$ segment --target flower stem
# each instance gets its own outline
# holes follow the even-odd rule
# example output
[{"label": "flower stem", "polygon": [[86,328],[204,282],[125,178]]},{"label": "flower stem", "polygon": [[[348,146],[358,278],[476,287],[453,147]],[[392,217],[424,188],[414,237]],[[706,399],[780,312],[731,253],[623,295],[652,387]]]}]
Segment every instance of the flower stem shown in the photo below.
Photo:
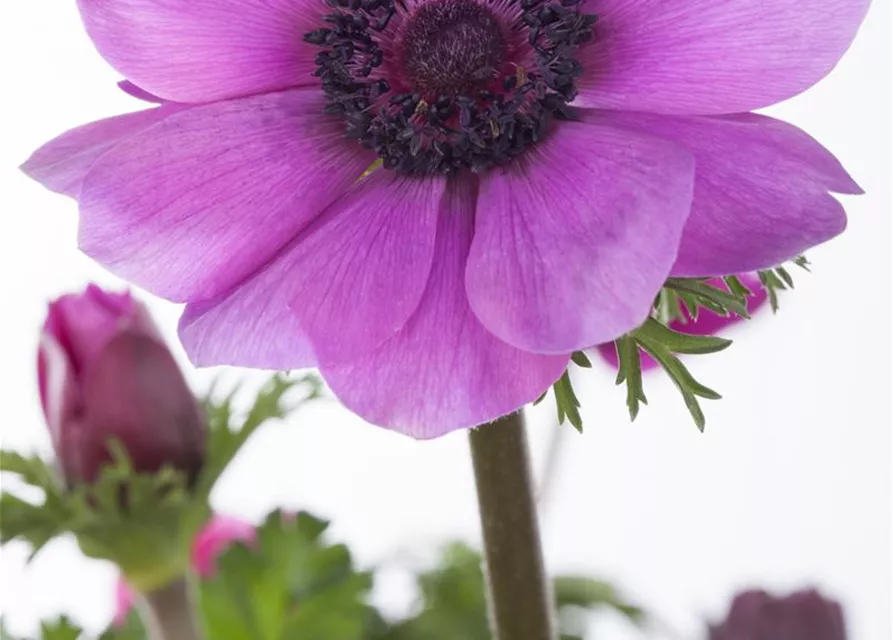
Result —
[{"label": "flower stem", "polygon": [[204,640],[196,620],[189,582],[186,578],[179,578],[158,589],[144,594],[139,603],[140,612],[148,630],[150,640]]},{"label": "flower stem", "polygon": [[535,505],[533,484],[523,417],[520,412],[502,418],[491,424],[470,431],[470,441],[483,534],[490,620],[494,640],[553,640],[555,636],[552,612],[551,588],[545,575]]}]

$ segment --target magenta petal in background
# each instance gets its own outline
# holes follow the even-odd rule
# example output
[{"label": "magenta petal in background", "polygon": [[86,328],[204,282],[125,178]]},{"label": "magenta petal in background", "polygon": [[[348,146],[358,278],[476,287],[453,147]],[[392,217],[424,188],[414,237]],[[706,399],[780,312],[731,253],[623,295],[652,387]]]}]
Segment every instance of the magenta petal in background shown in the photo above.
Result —
[{"label": "magenta petal in background", "polygon": [[22,166],[22,170],[30,177],[52,191],[72,197],[79,195],[84,178],[97,159],[127,137],[151,126],[178,111],[181,107],[171,105],[117,116],[80,126],[65,133],[39,148]]},{"label": "magenta petal in background", "polygon": [[[711,276],[738,273],[776,266],[839,234],[846,227],[846,215],[842,206],[829,192],[857,194],[862,192],[837,159],[807,134],[793,126],[765,116],[746,114],[717,117],[679,117],[638,114],[616,114],[611,120],[638,132],[645,132],[671,140],[689,150],[696,158],[695,191],[691,214],[686,225],[673,276]],[[586,116],[596,123],[602,115],[598,112],[589,112]]]},{"label": "magenta petal in background", "polygon": [[[723,316],[703,308],[699,310],[697,320],[692,320],[690,315],[685,311],[687,322],[673,320],[669,325],[673,330],[690,335],[715,335],[720,333],[725,329],[746,320],[735,314]],[[755,295],[748,297],[747,308],[751,316],[767,303],[768,296],[756,274],[739,274],[740,281]],[[601,357],[614,367],[618,367],[618,360],[615,346],[613,342],[597,345],[596,349]],[[643,370],[652,369],[658,365],[646,352],[641,352],[641,363]],[[722,279],[718,278],[708,281],[712,285],[728,289]]]},{"label": "magenta petal in background", "polygon": [[544,353],[565,353],[613,339],[643,322],[674,261],[679,238],[691,205],[694,165],[691,155],[676,145],[648,135],[639,135],[607,126],[562,122],[545,142],[505,168],[496,168],[482,178],[475,230],[468,261],[466,285],[472,309],[488,329],[508,343],[522,349]]},{"label": "magenta petal in background", "polygon": [[417,307],[427,281],[434,250],[437,216],[446,184],[445,178],[404,179],[389,171],[376,171],[332,207],[261,272],[218,301],[188,308],[181,322],[180,336],[192,361],[198,365],[229,364],[276,369],[298,368],[324,361],[335,362],[349,361],[372,350],[399,331]]},{"label": "magenta petal in background", "polygon": [[418,438],[433,438],[459,428],[474,426],[502,416],[535,399],[565,371],[569,356],[544,356],[521,351],[501,341],[483,327],[469,308],[463,285],[466,258],[473,233],[476,178],[452,179],[440,213],[434,262],[423,297],[418,308],[402,330],[371,354],[345,365],[321,368],[324,377],[341,401],[349,408],[370,421]]},{"label": "magenta petal in background", "polygon": [[328,5],[318,0],[77,0],[88,33],[102,56],[119,72],[144,90],[166,100],[193,103],[261,93],[318,83],[313,76],[315,49],[301,40],[305,33],[318,27]]},{"label": "magenta petal in background", "polygon": [[593,43],[583,50],[586,74],[580,78],[578,102],[580,106],[680,114],[714,114],[750,111],[774,104],[806,90],[831,71],[849,47],[869,8],[869,0],[660,0],[590,0],[586,9],[599,15]]},{"label": "magenta petal in background", "polygon": [[321,113],[325,103],[317,91],[303,89],[193,107],[179,112],[142,134],[132,135],[96,162],[86,179],[79,199],[81,212],[80,245],[85,252],[118,275],[173,301],[193,301],[211,298],[225,292],[258,269],[347,188],[373,163],[375,157],[344,140],[342,121]]}]

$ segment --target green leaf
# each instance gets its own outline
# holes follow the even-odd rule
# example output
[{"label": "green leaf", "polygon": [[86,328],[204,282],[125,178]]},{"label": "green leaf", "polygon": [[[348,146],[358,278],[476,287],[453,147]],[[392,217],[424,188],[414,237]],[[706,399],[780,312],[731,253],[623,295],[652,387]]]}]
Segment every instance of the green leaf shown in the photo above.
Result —
[{"label": "green leaf", "polygon": [[[380,632],[373,636],[374,640],[491,640],[488,624],[485,586],[481,554],[462,543],[452,543],[443,548],[438,562],[433,568],[420,572],[416,578],[421,596],[415,607],[416,614],[395,624],[385,632]],[[576,576],[566,576],[554,579],[554,592],[558,615],[559,630],[562,638],[582,638],[586,620],[580,620],[579,613],[614,609],[638,625],[645,618],[640,608],[627,602],[607,583],[594,579]]]},{"label": "green leaf", "polygon": [[556,577],[552,583],[558,610],[571,606],[593,610],[607,608],[616,611],[636,625],[645,623],[646,615],[642,608],[624,599],[613,585],[607,582],[583,576],[568,575]]},{"label": "green leaf", "polygon": [[[779,266],[772,269],[758,271],[758,276],[763,287],[766,290],[773,313],[777,312],[779,308],[779,292],[794,289],[794,281],[789,271],[783,266]],[[801,256],[792,261],[794,265],[809,272],[810,263],[805,256]]]},{"label": "green leaf", "polygon": [[[582,418],[579,411],[581,405],[573,387],[568,368],[552,387],[556,402],[556,408],[559,424],[563,425],[565,421],[569,421],[576,430],[582,433],[583,427]],[[574,352],[571,357],[571,361],[578,366],[584,368],[591,368],[591,363],[588,357],[582,352]],[[542,402],[548,394],[548,390],[533,402],[535,406]]]},{"label": "green leaf", "polygon": [[99,638],[99,640],[148,640],[148,635],[146,629],[138,613],[135,609],[131,611],[123,625],[118,626],[114,625],[109,627]]},{"label": "green leaf", "polygon": [[327,545],[321,537],[328,524],[303,512],[290,517],[275,511],[258,530],[255,545],[234,544],[219,558],[217,576],[201,584],[201,605],[208,636],[218,640],[269,640],[314,639],[351,640],[361,638],[369,615],[365,598],[371,586],[371,576],[354,571],[350,555],[343,545]]},{"label": "green leaf", "polygon": [[[281,419],[304,404],[321,396],[322,382],[318,376],[311,373],[295,378],[289,378],[282,374],[275,375],[259,392],[253,406],[238,426],[233,425],[235,414],[233,404],[238,392],[238,388],[220,401],[212,400],[213,389],[205,403],[209,426],[208,449],[207,460],[198,481],[198,491],[209,494],[217,480],[241,448],[259,427],[271,420]],[[289,393],[301,388],[305,394],[299,398],[288,398]]]},{"label": "green leaf", "polygon": [[699,430],[703,431],[706,423],[705,417],[697,399],[697,395],[709,399],[720,399],[721,395],[697,382],[680,360],[661,344],[640,340],[639,345],[661,365],[682,394],[686,406]]},{"label": "green leaf", "polygon": [[616,384],[620,385],[626,382],[627,386],[627,405],[629,410],[631,421],[635,420],[639,414],[640,404],[647,404],[647,399],[644,392],[639,346],[633,337],[628,335],[620,338],[615,343],[619,366]]},{"label": "green leaf", "polygon": [[674,331],[652,318],[634,332],[635,338],[642,343],[646,342],[658,345],[665,349],[674,353],[689,354],[707,354],[719,352],[729,347],[733,341],[713,336],[704,336],[687,334]]},{"label": "green leaf", "polygon": [[582,368],[591,368],[592,366],[591,362],[584,352],[580,351],[572,353],[571,359],[576,365]]},{"label": "green leaf", "polygon": [[51,622],[43,622],[41,625],[41,636],[42,640],[78,640],[82,633],[82,629],[65,616],[62,616],[56,620]]},{"label": "green leaf", "polygon": [[723,316],[734,314],[744,318],[749,318],[746,297],[739,292],[725,290],[709,283],[707,279],[681,278],[669,278],[663,287],[674,291],[685,305],[690,316],[696,320],[699,308],[703,307]]}]

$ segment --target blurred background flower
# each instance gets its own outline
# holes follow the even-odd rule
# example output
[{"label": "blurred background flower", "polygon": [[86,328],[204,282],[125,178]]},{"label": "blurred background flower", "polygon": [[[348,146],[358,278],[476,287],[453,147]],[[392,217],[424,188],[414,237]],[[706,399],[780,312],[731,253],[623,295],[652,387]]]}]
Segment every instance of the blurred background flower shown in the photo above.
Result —
[{"label": "blurred background flower", "polygon": [[709,640],[847,640],[843,611],[839,603],[822,596],[817,590],[809,589],[779,597],[760,590],[746,591],[736,596],[731,604],[727,617],[721,624],[711,627]]}]

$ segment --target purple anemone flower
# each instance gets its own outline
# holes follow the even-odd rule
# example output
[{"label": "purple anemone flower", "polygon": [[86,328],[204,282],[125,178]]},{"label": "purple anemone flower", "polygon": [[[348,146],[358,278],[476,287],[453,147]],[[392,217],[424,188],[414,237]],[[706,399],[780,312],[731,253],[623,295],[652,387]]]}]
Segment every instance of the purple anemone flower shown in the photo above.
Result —
[{"label": "purple anemone flower", "polygon": [[[700,309],[697,318],[693,318],[684,307],[682,310],[686,320],[674,319],[667,325],[673,330],[684,334],[706,336],[719,334],[727,328],[745,320],[739,316],[734,314],[727,316],[718,314],[705,308]],[[738,274],[739,281],[754,294],[747,298],[747,309],[751,316],[765,305],[768,301],[768,294],[755,273]],[[613,342],[597,345],[596,350],[603,360],[615,368],[620,367],[616,348]],[[640,362],[642,370],[650,370],[660,365],[648,354],[640,349]],[[720,277],[707,282],[712,286],[728,290],[726,283]]]},{"label": "purple anemone flower", "polygon": [[40,148],[23,167],[35,180],[80,202],[80,247],[110,270],[166,299],[187,303],[179,334],[196,365],[226,364],[277,369],[317,366],[343,403],[368,420],[423,439],[488,421],[533,401],[563,373],[571,352],[612,340],[642,323],[667,276],[718,276],[774,266],[842,232],[846,214],[830,192],[855,194],[861,191],[833,156],[805,133],[782,122],[749,112],[801,93],[831,71],[854,39],[870,0],[638,0],[77,0],[88,32],[104,58],[130,82],[125,88],[161,106],[81,126]]}]

